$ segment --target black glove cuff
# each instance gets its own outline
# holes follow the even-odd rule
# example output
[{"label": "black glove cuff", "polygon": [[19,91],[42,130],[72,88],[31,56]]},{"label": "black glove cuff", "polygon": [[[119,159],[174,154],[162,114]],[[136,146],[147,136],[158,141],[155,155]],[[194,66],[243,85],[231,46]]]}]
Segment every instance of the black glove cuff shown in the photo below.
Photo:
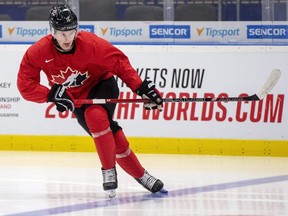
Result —
[{"label": "black glove cuff", "polygon": [[136,94],[142,97],[142,95],[147,94],[150,90],[155,88],[155,84],[152,81],[148,80],[144,80],[141,85],[136,91]]}]

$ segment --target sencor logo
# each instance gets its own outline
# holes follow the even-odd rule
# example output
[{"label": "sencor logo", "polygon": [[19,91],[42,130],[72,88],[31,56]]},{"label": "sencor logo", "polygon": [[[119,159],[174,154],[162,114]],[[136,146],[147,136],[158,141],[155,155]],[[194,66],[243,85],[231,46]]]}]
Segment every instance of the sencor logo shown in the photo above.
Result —
[{"label": "sencor logo", "polygon": [[94,25],[79,25],[79,31],[85,31],[89,32],[94,33]]},{"label": "sencor logo", "polygon": [[168,38],[185,39],[189,39],[190,37],[190,25],[151,25],[150,27],[149,25],[149,30],[150,38]]},{"label": "sencor logo", "polygon": [[247,25],[247,38],[250,39],[288,39],[288,25]]}]

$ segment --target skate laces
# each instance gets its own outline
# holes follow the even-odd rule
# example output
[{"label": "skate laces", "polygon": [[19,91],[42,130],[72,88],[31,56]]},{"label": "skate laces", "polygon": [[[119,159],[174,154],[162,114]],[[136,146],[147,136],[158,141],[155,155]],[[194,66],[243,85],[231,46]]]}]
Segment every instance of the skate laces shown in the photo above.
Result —
[{"label": "skate laces", "polygon": [[103,183],[114,182],[116,182],[116,172],[115,168],[110,168],[112,169],[103,170],[102,168],[103,179]]},{"label": "skate laces", "polygon": [[144,175],[140,178],[139,179],[141,183],[145,186],[150,189],[152,189],[154,185],[157,180],[156,178],[151,175],[145,170],[144,173]]}]

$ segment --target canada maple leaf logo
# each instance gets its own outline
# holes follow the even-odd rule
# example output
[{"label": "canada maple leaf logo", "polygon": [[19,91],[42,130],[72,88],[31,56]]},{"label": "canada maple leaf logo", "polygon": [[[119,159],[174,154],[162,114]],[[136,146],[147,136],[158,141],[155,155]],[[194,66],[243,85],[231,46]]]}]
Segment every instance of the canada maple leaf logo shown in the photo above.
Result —
[{"label": "canada maple leaf logo", "polygon": [[88,72],[87,71],[83,73],[82,73],[77,70],[73,70],[69,67],[67,67],[65,71],[61,70],[60,71],[60,75],[52,75],[52,82],[58,84],[62,84],[63,86],[70,87],[77,87],[83,85],[84,81],[89,78]]}]

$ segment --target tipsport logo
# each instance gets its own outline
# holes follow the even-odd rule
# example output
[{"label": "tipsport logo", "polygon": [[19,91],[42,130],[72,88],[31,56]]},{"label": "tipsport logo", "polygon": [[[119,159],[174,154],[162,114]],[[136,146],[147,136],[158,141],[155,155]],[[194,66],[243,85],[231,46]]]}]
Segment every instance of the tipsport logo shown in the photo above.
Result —
[{"label": "tipsport logo", "polygon": [[35,37],[48,35],[49,31],[48,32],[48,28],[39,29],[35,28],[28,28],[18,27],[14,27],[12,28],[8,28],[8,31],[10,35],[16,34],[17,36],[26,37]]},{"label": "tipsport logo", "polygon": [[288,39],[288,25],[247,25],[247,38],[250,39]]},{"label": "tipsport logo", "polygon": [[235,36],[240,36],[240,30],[239,28],[233,29],[224,29],[206,28],[196,28],[197,33],[200,38],[203,35],[213,38],[216,37],[222,37],[220,38]]},{"label": "tipsport logo", "polygon": [[150,25],[149,28],[149,32],[150,38],[157,39],[169,38],[180,39],[190,39],[191,37],[191,30],[190,25]]},{"label": "tipsport logo", "polygon": [[115,37],[125,37],[138,36],[142,36],[143,34],[143,29],[141,28],[136,29],[132,28],[121,28],[109,27],[111,28],[105,27],[107,28],[101,28],[102,35],[105,36],[107,32],[110,36]]}]

